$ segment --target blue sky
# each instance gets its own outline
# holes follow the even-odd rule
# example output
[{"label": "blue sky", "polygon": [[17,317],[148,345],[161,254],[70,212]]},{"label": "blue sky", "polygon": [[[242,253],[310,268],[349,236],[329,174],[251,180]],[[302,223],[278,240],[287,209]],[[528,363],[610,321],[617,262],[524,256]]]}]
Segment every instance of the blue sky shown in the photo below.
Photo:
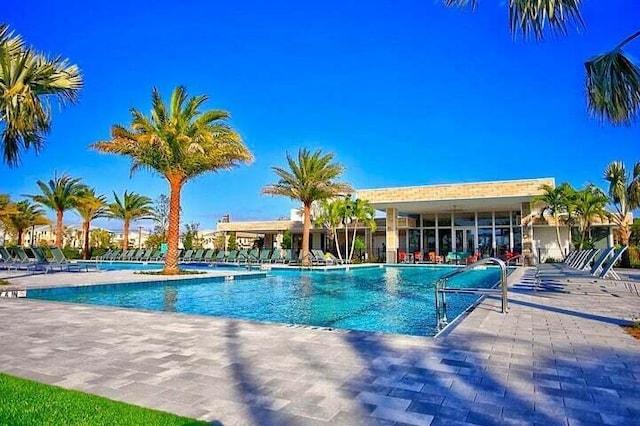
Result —
[{"label": "blue sky", "polygon": [[[53,128],[41,155],[25,154],[21,166],[12,170],[0,164],[1,190],[19,199],[20,194],[37,193],[36,180],[49,180],[57,170],[80,178],[111,198],[112,191],[135,191],[154,198],[168,190],[163,177],[142,171],[129,178],[129,161],[122,157],[89,151],[88,144],[108,138],[111,124],[129,124],[131,106],[146,112],[150,109],[150,91],[155,84],[166,98],[176,85],[186,85],[191,94],[208,94],[210,108],[223,108],[232,114],[231,122],[256,158],[251,165],[204,176],[188,184],[183,191],[183,222],[199,222],[201,228],[211,228],[225,212],[235,220],[276,219],[297,205],[286,199],[259,195],[262,187],[275,181],[271,166],[285,164],[285,152],[296,152],[301,147],[330,151],[347,168],[343,179],[360,188],[544,177],[551,176],[580,188],[590,181],[603,187],[602,173],[609,161],[622,160],[629,166],[640,159],[640,125],[617,128],[586,116],[583,61],[614,46],[639,27],[637,0],[586,1],[583,8],[586,30],[538,43],[513,40],[508,30],[506,5],[503,0],[484,0],[475,13],[442,7],[438,0],[293,2],[285,1],[184,2],[115,0],[79,7],[61,7],[53,1],[9,0],[2,19],[39,50],[64,56],[80,66],[86,82],[78,104],[55,110]],[[640,41],[627,50],[640,58]],[[118,229],[117,221],[106,225]],[[71,214],[68,222],[79,220]]]}]

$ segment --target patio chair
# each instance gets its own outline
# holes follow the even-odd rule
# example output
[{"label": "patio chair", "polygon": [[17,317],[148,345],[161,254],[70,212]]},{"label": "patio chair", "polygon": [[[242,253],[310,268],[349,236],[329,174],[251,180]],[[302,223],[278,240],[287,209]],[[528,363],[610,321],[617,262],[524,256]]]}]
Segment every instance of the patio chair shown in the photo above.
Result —
[{"label": "patio chair", "polygon": [[224,259],[224,262],[228,263],[233,262],[235,262],[238,254],[238,251],[236,250],[231,250],[226,256]]},{"label": "patio chair", "polygon": [[435,251],[430,251],[428,254],[429,262],[436,263],[443,263],[443,257],[439,255],[437,255]]},{"label": "patio chair", "polygon": [[614,247],[612,247],[602,250],[600,255],[594,262],[590,270],[590,275],[597,275],[602,272],[602,268],[607,259],[614,253],[615,249]]},{"label": "patio chair", "polygon": [[197,249],[191,258],[190,262],[201,262],[203,261],[204,249]]},{"label": "patio chair", "polygon": [[620,277],[613,269],[614,266],[621,257],[624,252],[628,249],[628,246],[623,246],[615,251],[610,259],[606,262],[602,268],[602,272],[599,274],[599,278],[605,279],[609,276],[613,277],[616,280],[620,280]]},{"label": "patio chair", "polygon": [[408,260],[406,251],[399,251],[398,254],[398,263],[406,263]]},{"label": "patio chair", "polygon": [[248,250],[244,249],[241,249],[237,254],[235,259],[233,261],[239,264],[247,264],[249,259]]},{"label": "patio chair", "polygon": [[113,251],[112,249],[108,249],[107,251],[100,255],[91,257],[91,260],[102,260],[109,256],[110,256]]},{"label": "patio chair", "polygon": [[190,262],[192,258],[194,252],[195,251],[191,249],[187,249],[183,256],[179,258],[179,261],[184,262]]},{"label": "patio chair", "polygon": [[50,246],[49,250],[54,259],[53,265],[60,265],[60,267],[65,269],[68,271],[75,270],[80,271],[82,268],[88,271],[90,267],[95,267],[94,265],[84,264],[69,261],[64,254],[60,248],[56,246]]},{"label": "patio chair", "polygon": [[258,260],[259,263],[266,263],[270,262],[270,256],[272,255],[272,251],[269,249],[262,249],[260,252],[260,254]]},{"label": "patio chair", "polygon": [[215,253],[215,249],[207,249],[204,253],[202,261],[206,263],[211,263],[213,259]]},{"label": "patio chair", "polygon": [[214,262],[217,263],[221,263],[226,261],[227,253],[225,250],[220,250],[216,255],[214,259]]},{"label": "patio chair", "polygon": [[38,263],[37,259],[29,257],[21,246],[15,246],[11,248],[16,255],[17,261],[17,266],[26,268],[27,270],[32,267]]},{"label": "patio chair", "polygon": [[148,250],[147,248],[141,257],[140,256],[140,261],[150,261],[154,251],[153,248],[148,248]]},{"label": "patio chair", "polygon": [[8,250],[4,246],[0,246],[0,267],[8,269],[17,268],[21,262],[17,259],[12,256]]},{"label": "patio chair", "polygon": [[145,254],[145,249],[139,248],[141,249],[136,250],[129,260],[134,261],[141,261],[142,256]]},{"label": "patio chair", "polygon": [[247,262],[250,263],[258,263],[260,262],[259,255],[259,249],[255,248],[249,251],[247,255]]}]

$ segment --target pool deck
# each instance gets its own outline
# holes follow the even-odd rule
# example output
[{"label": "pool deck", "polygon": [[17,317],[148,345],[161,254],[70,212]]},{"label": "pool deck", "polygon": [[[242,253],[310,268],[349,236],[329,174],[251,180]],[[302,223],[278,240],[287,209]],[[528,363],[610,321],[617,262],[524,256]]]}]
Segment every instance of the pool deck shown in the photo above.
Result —
[{"label": "pool deck", "polygon": [[510,277],[510,311],[507,315],[499,313],[499,299],[487,298],[443,335],[431,338],[327,330],[207,317],[0,297],[0,342],[0,371],[43,382],[226,425],[372,425],[544,424],[549,425],[609,424],[640,425],[640,342],[625,333],[618,325],[640,317],[640,298],[622,283],[592,280],[559,273],[534,287],[532,267],[514,272]]}]

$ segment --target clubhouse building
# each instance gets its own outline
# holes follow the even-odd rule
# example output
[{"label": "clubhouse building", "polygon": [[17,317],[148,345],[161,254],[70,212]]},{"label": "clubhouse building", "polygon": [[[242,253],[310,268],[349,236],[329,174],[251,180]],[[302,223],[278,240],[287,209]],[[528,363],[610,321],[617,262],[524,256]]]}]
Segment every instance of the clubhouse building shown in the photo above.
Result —
[{"label": "clubhouse building", "polygon": [[[405,259],[406,254],[424,259],[446,259],[447,254],[461,252],[483,256],[500,256],[521,254],[526,263],[534,264],[550,258],[561,259],[570,249],[570,230],[563,224],[560,228],[560,245],[556,233],[556,227],[551,218],[542,217],[540,213],[541,205],[532,205],[533,197],[542,194],[542,185],[556,186],[553,178],[537,178],[531,179],[479,182],[355,190],[355,198],[366,200],[379,212],[376,231],[360,226],[356,231],[364,240],[366,257],[392,264]],[[286,230],[292,233],[292,248],[296,251],[301,247],[302,219],[292,214],[290,220],[234,222],[219,223],[217,230],[223,232],[249,232],[262,235],[265,248],[279,248]],[[600,249],[614,244],[614,225],[606,221],[594,223],[591,234],[596,246]],[[332,241],[326,229],[315,227],[311,233],[311,249],[332,250]],[[344,244],[344,238],[339,243]]]}]

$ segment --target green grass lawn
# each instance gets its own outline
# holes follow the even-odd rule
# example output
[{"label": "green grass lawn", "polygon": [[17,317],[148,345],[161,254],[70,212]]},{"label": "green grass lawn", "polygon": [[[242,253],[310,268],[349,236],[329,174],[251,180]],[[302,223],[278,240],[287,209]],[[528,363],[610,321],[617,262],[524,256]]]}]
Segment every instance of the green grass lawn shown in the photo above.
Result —
[{"label": "green grass lawn", "polygon": [[68,390],[6,375],[0,373],[0,425],[10,425],[14,426],[29,425],[165,425],[206,425],[206,423],[158,411],[135,406],[80,392]]}]

